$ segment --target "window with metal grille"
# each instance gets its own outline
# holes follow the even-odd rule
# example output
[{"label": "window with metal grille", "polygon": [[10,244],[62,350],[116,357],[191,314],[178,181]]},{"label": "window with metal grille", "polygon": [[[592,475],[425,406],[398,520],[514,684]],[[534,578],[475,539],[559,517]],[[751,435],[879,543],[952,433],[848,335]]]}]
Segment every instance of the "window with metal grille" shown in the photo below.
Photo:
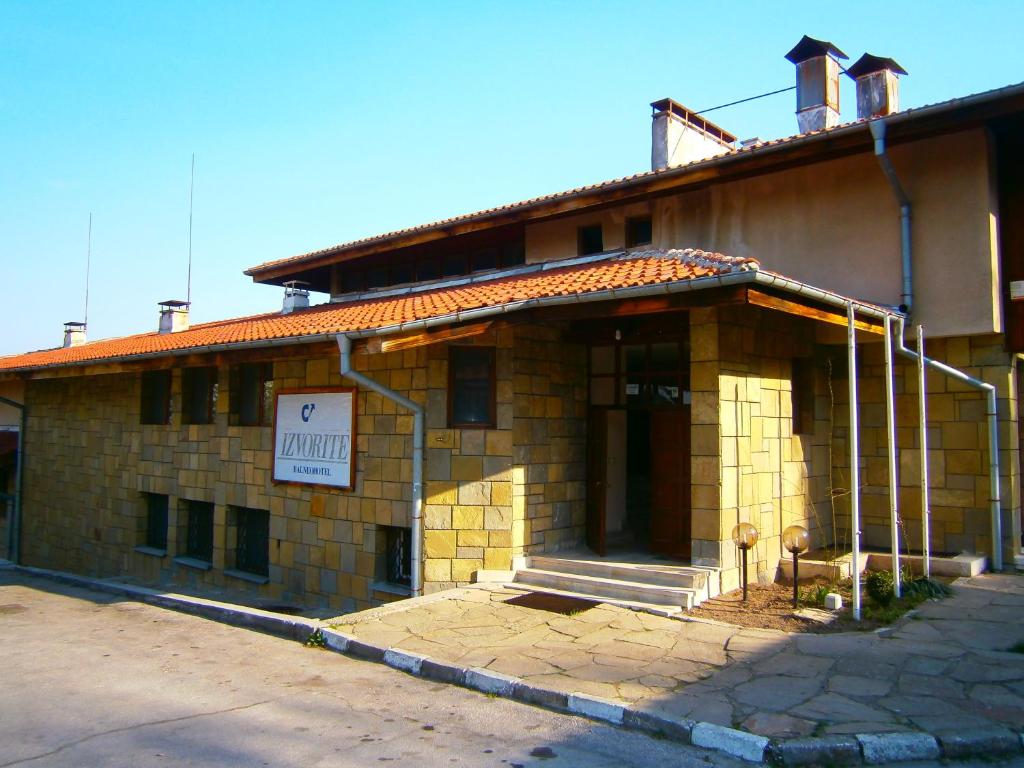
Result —
[{"label": "window with metal grille", "polygon": [[150,493],[143,493],[146,509],[144,540],[144,546],[153,549],[166,551],[168,536],[168,497],[162,494]]},{"label": "window with metal grille", "polygon": [[170,417],[171,370],[153,370],[141,372],[141,383],[140,422],[144,424],[169,424]]},{"label": "window with metal grille", "polygon": [[234,555],[234,568],[239,571],[266,577],[269,573],[269,512],[266,510],[238,507],[231,509],[234,525],[235,542]]},{"label": "window with metal grille", "polygon": [[493,347],[452,346],[449,350],[449,419],[451,427],[472,428],[494,428],[496,421],[495,386],[495,351]]},{"label": "window with metal grille", "polygon": [[182,424],[208,424],[213,422],[217,397],[217,367],[200,367],[198,368],[185,368],[182,372]]},{"label": "window with metal grille", "polygon": [[232,366],[229,373],[229,404],[230,408],[229,423],[236,426],[268,426],[272,425],[274,391],[273,386],[273,363],[251,363]]},{"label": "window with metal grille", "polygon": [[382,526],[386,539],[386,578],[389,583],[407,586],[411,585],[411,533],[409,528],[392,526]]},{"label": "window with metal grille", "polygon": [[214,507],[213,503],[189,500],[186,503],[186,527],[185,556],[201,561],[212,562],[213,546],[213,527]]}]

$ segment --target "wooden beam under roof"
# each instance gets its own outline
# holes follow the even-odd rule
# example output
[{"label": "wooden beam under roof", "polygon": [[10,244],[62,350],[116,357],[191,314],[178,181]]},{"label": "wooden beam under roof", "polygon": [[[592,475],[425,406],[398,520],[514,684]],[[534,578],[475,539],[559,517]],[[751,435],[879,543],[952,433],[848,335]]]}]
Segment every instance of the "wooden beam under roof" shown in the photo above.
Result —
[{"label": "wooden beam under roof", "polygon": [[[818,308],[787,299],[765,293],[755,289],[747,289],[747,302],[752,305],[799,316],[844,327],[848,325],[847,315]],[[876,334],[884,334],[883,325],[855,319],[854,324],[857,329]]]}]

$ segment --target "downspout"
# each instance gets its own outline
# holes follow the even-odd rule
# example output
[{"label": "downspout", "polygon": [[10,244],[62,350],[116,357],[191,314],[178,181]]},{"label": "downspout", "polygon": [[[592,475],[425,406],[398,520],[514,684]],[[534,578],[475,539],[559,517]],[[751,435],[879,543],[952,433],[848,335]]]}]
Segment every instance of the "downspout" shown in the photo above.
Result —
[{"label": "downspout", "polygon": [[901,309],[908,315],[912,313],[913,297],[911,231],[911,202],[892,164],[886,148],[886,123],[884,119],[877,119],[870,122],[869,126],[874,142],[874,152],[900,206],[901,230],[901,253],[902,275]]},{"label": "downspout", "polygon": [[946,375],[985,393],[987,400],[987,415],[989,444],[990,504],[992,547],[992,570],[999,571],[1003,568],[1001,505],[999,480],[1000,476],[1000,465],[998,447],[997,391],[994,385],[970,376],[962,371],[913,351],[904,345],[904,318],[897,315],[896,351],[909,359],[920,360],[927,366]]},{"label": "downspout", "polygon": [[848,313],[848,336],[847,340],[848,354],[850,480],[851,500],[852,577],[853,581],[852,598],[852,612],[855,620],[861,620],[860,517],[859,433],[857,372],[856,361],[856,342],[855,311],[853,302],[849,302],[847,309]]},{"label": "downspout", "polygon": [[16,564],[20,564],[21,519],[22,499],[21,487],[22,483],[23,453],[23,443],[26,420],[26,405],[4,397],[0,396],[0,403],[19,410],[20,414],[20,424],[18,434],[16,451],[15,486],[15,500],[8,535],[8,553],[10,560]]},{"label": "downspout", "polygon": [[393,390],[354,370],[351,361],[351,348],[352,340],[347,334],[339,334],[336,338],[340,354],[340,374],[364,388],[375,391],[387,399],[411,411],[414,417],[413,432],[411,541],[411,596],[418,596],[422,594],[422,542],[423,480],[424,434],[424,407]]}]

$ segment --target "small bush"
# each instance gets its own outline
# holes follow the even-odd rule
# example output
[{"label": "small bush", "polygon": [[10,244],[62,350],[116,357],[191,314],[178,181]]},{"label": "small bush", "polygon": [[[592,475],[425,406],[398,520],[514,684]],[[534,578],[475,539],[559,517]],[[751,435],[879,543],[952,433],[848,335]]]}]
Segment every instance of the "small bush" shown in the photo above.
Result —
[{"label": "small bush", "polygon": [[305,647],[318,648],[326,648],[326,638],[320,628],[314,630],[305,643]]},{"label": "small bush", "polygon": [[888,571],[873,571],[868,574],[865,583],[866,591],[869,597],[878,605],[884,607],[888,606],[892,601],[895,595],[894,586],[894,581],[892,573]]}]

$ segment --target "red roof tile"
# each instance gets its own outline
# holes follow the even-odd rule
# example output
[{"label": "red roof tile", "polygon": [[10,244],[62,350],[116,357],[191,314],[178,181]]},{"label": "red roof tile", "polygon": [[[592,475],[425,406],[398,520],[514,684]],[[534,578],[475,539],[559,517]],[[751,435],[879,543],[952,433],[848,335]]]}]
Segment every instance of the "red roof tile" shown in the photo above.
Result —
[{"label": "red roof tile", "polygon": [[287,314],[276,313],[198,324],[185,331],[161,334],[155,332],[87,343],[76,347],[51,349],[0,358],[0,373],[60,366],[81,365],[137,356],[151,357],[242,343],[255,344],[280,339],[300,339],[324,335],[387,328],[414,321],[452,316],[456,313],[522,301],[683,281],[757,268],[757,261],[689,249],[638,252],[563,266],[554,263],[522,269],[513,274],[488,279],[413,289],[396,295],[364,298],[348,302],[327,304]]}]

